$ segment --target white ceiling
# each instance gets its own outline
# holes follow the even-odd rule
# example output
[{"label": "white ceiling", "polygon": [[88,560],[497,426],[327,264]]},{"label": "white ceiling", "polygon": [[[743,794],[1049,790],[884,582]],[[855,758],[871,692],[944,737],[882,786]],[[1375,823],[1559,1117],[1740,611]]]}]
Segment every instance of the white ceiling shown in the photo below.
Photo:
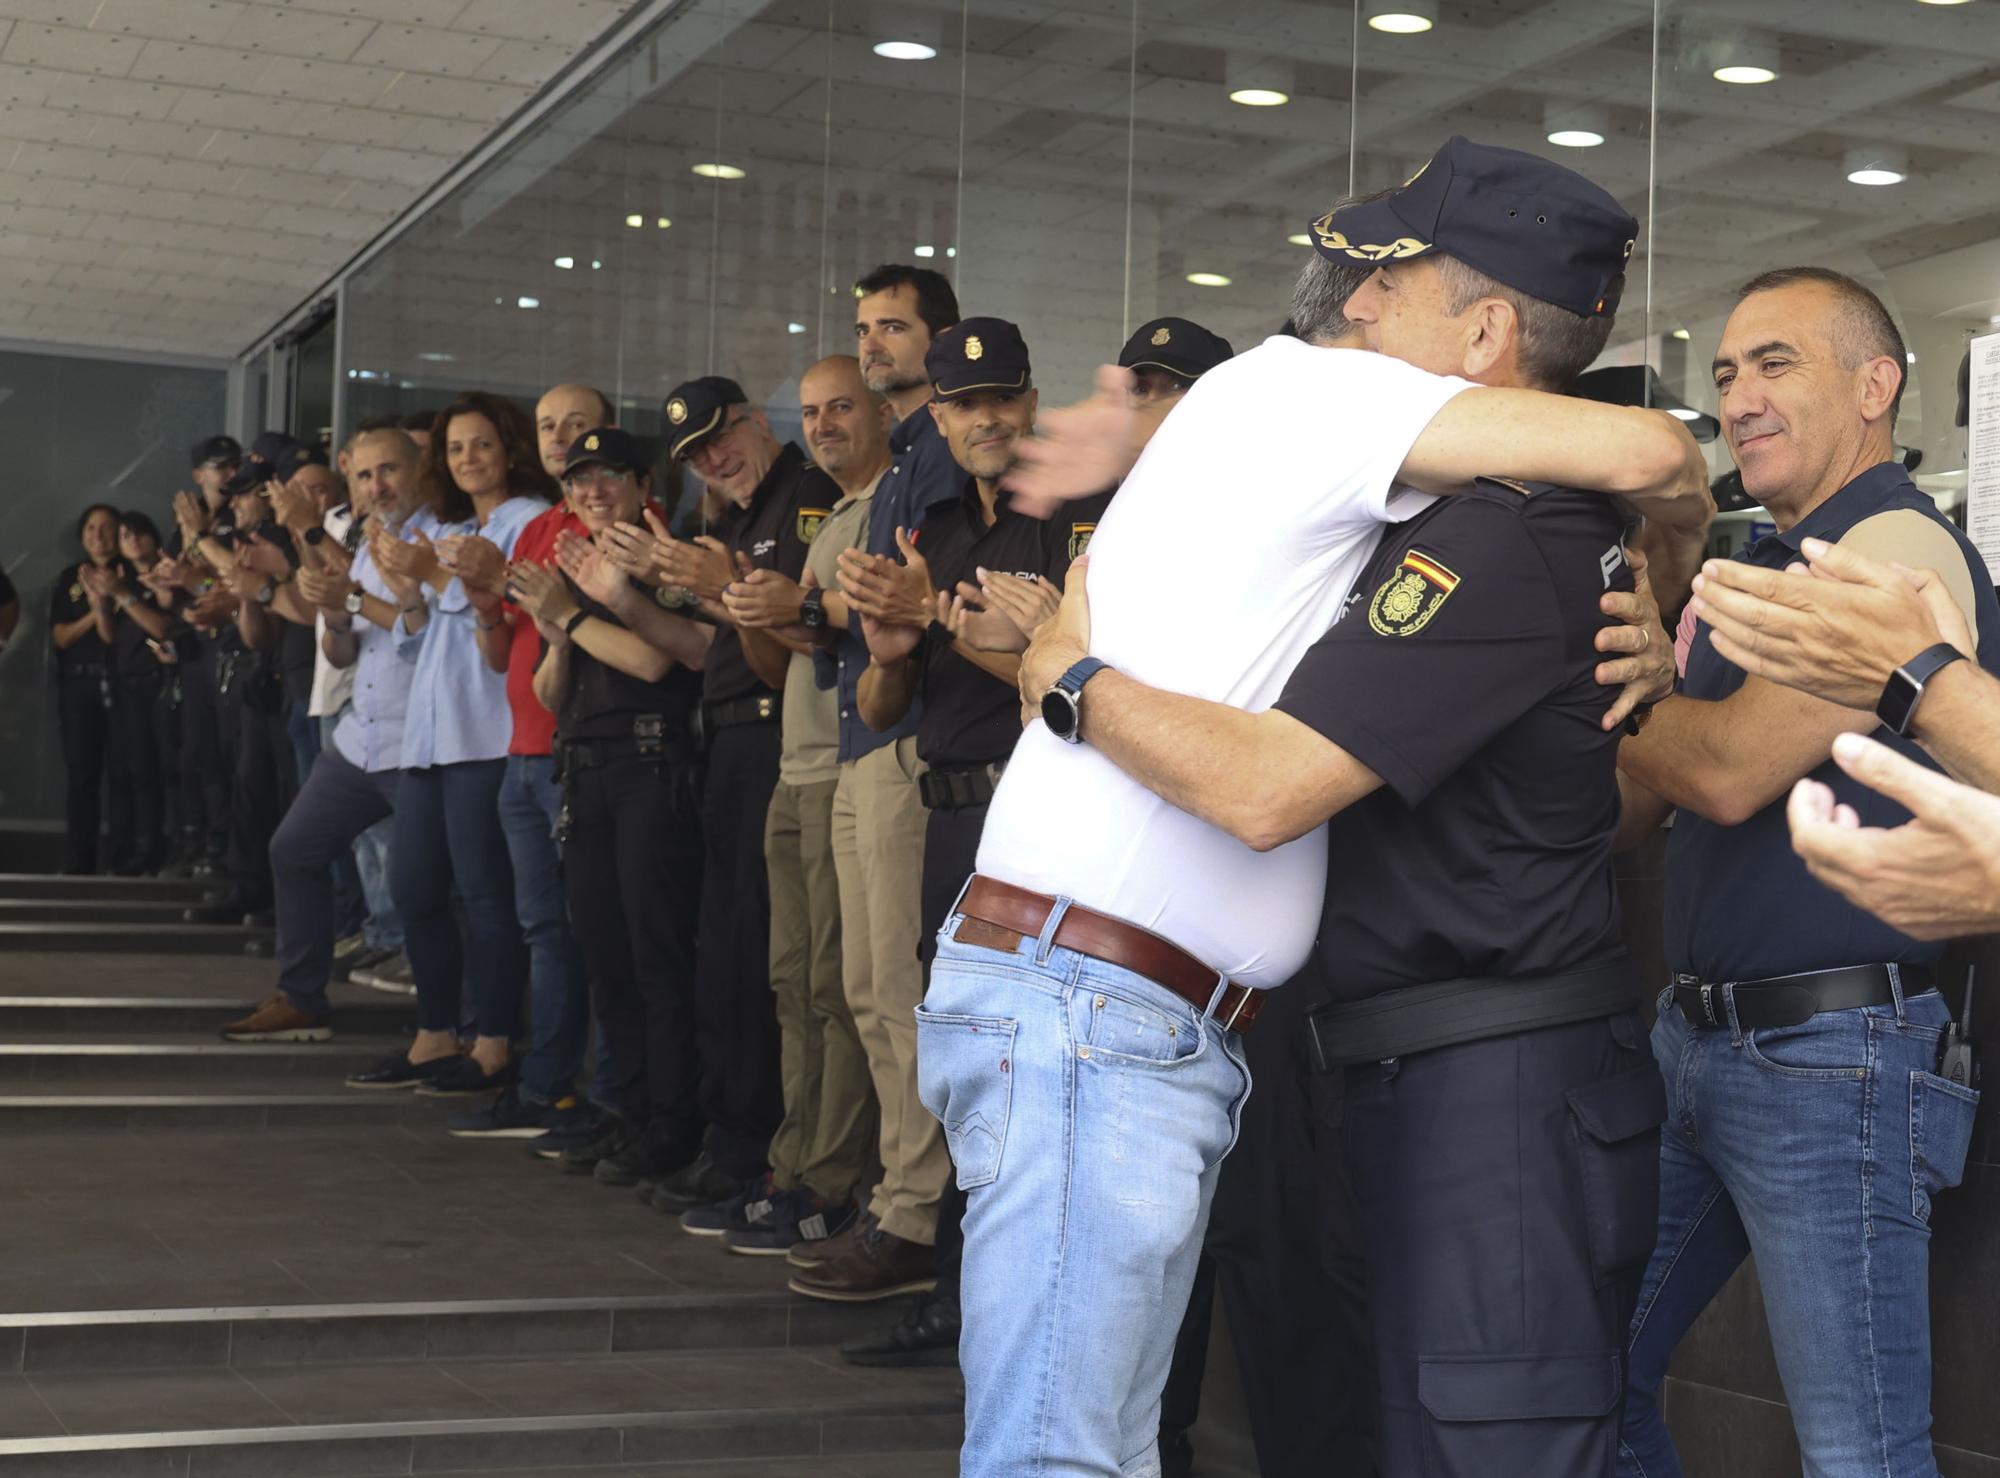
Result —
[{"label": "white ceiling", "polygon": [[275,323],[628,10],[633,0],[0,0],[0,338],[230,357]]}]

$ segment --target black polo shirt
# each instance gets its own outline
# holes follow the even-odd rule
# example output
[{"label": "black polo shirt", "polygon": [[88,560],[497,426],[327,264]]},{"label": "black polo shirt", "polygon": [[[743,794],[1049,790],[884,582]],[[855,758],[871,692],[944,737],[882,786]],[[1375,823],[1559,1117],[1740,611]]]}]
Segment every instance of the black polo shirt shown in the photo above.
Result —
[{"label": "black polo shirt", "polygon": [[1341,619],[1304,657],[1277,704],[1383,777],[1384,786],[1333,818],[1319,949],[1322,971],[1334,1001],[1358,1000],[1404,986],[1473,977],[1529,977],[1595,964],[1622,948],[1619,911],[1609,862],[1620,811],[1615,765],[1618,736],[1599,727],[1616,694],[1594,681],[1602,594],[1634,587],[1621,547],[1623,515],[1600,494],[1542,487],[1525,496],[1514,487],[1486,482],[1386,531]]},{"label": "black polo shirt", "polygon": [[[75,621],[91,612],[90,599],[79,578],[83,561],[63,569],[51,591],[50,627]],[[66,675],[83,666],[109,666],[113,659],[112,650],[93,625],[70,647],[57,653],[58,674]]]},{"label": "black polo shirt", "polygon": [[[976,583],[977,568],[1041,577],[1061,585],[1071,559],[1084,551],[1109,494],[1066,505],[1046,521],[1013,512],[1006,492],[998,495],[995,523],[986,526],[975,480],[966,476],[958,499],[932,504],[916,541],[936,589],[954,591],[960,582]],[[922,710],[917,730],[917,753],[929,766],[948,768],[978,767],[1007,760],[1021,732],[1019,695],[1014,685],[992,676],[955,650],[952,637],[934,621],[917,652]]]},{"label": "black polo shirt", "polygon": [[[804,516],[809,509],[822,518],[840,499],[839,487],[823,472],[810,464],[797,444],[787,443],[745,507],[731,503],[711,532],[733,553],[746,552],[754,566],[777,569],[795,581],[801,577],[811,533],[817,528],[817,519]],[[703,666],[703,700],[712,704],[776,692],[757,678],[743,654],[739,632],[731,625],[719,624]]]},{"label": "black polo shirt", "polygon": [[[693,732],[692,715],[703,691],[700,675],[676,662],[658,682],[644,681],[603,662],[573,641],[569,650],[568,684],[556,712],[558,732],[565,740],[632,739],[635,719],[653,714],[662,718],[661,732],[669,749],[683,748]],[[588,597],[565,575],[564,582],[574,600],[590,616],[624,630],[624,625],[611,611]]]},{"label": "black polo shirt", "polygon": [[[1735,827],[1720,826],[1684,809],[1675,814],[1667,851],[1663,946],[1670,969],[1717,983],[1869,963],[1932,964],[1941,957],[1944,945],[1911,939],[1814,880],[1792,847],[1786,813],[1787,795]],[[1800,558],[1799,544],[1807,536],[1837,542],[1862,521],[1883,513],[1914,510],[1948,530],[1965,558],[1975,596],[1979,662],[1989,672],[2000,671],[2000,608],[1984,560],[1896,462],[1885,462],[1859,475],[1786,531],[1760,539],[1737,557],[1760,567],[1779,569]],[[1687,699],[1721,701],[1740,689],[1747,674],[1714,652],[1707,623],[1696,623],[1681,690]],[[1850,777],[1829,758],[1810,777],[1832,788],[1837,801],[1854,807],[1863,827],[1895,828],[1910,819],[1907,809]],[[1878,728],[1872,736],[1931,769],[1940,768],[1916,745]]]}]

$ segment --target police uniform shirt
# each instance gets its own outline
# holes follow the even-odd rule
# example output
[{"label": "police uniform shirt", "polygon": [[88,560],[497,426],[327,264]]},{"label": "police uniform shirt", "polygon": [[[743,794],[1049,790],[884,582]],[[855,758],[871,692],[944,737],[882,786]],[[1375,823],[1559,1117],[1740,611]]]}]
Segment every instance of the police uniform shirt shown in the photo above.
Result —
[{"label": "police uniform shirt", "polygon": [[[51,592],[50,627],[75,621],[92,612],[90,597],[79,579],[84,562],[67,567],[58,577]],[[95,665],[108,667],[112,660],[112,651],[93,624],[77,641],[57,654],[59,673],[67,674],[81,667]]]},{"label": "police uniform shirt", "polygon": [[[111,663],[113,672],[122,677],[144,678],[156,676],[160,666],[148,645],[151,636],[127,611],[117,609],[114,603],[113,634],[111,645]],[[135,604],[142,602],[152,609],[158,610],[148,593],[133,582]]]},{"label": "police uniform shirt", "polygon": [[[1720,826],[1682,808],[1673,819],[1667,853],[1663,940],[1668,968],[1714,982],[1737,981],[1866,963],[1934,964],[1944,945],[1914,940],[1846,901],[1812,877],[1791,845],[1784,795],[1738,826]],[[1764,537],[1737,556],[1763,568],[1780,569],[1801,558],[1798,544],[1808,536],[1837,543],[1864,521],[1885,514],[1915,513],[1941,529],[1958,546],[1970,576],[1980,666],[2000,672],[2000,605],[1981,555],[1912,482],[1900,463],[1886,462],[1864,472],[1815,508],[1790,530]],[[1714,652],[1707,623],[1698,623],[1689,649],[1682,691],[1691,698],[1720,702],[1741,687],[1747,674]],[[1836,800],[1854,808],[1863,827],[1895,828],[1910,820],[1907,809],[1849,776],[1828,758],[1809,777],[1832,788]],[[1878,729],[1872,735],[1921,765],[1939,768],[1917,745]],[[1907,563],[1938,563],[1913,557]]]},{"label": "police uniform shirt", "polygon": [[[756,567],[775,568],[795,581],[800,577],[815,520],[805,516],[805,509],[815,510],[820,519],[840,500],[839,487],[823,472],[809,464],[797,444],[787,443],[745,507],[731,502],[712,530],[733,555],[742,551]],[[712,704],[776,692],[757,677],[742,652],[740,635],[732,625],[719,624],[703,668],[703,699]]]},{"label": "police uniform shirt", "polygon": [[1615,954],[1621,947],[1620,917],[1609,860],[1620,811],[1615,765],[1618,736],[1600,727],[1616,693],[1595,682],[1601,595],[1634,587],[1621,550],[1621,515],[1603,495],[1543,487],[1526,496],[1512,486],[1483,483],[1387,530],[1341,619],[1300,661],[1276,707],[1326,737],[1383,778],[1384,786],[1332,818],[1319,950],[1332,999],[1351,1001],[1412,984],[1476,977],[1522,977],[1580,967]]},{"label": "police uniform shirt", "polygon": [[[648,682],[601,661],[573,639],[569,651],[568,683],[555,716],[562,740],[631,740],[635,719],[653,714],[662,717],[661,731],[666,749],[684,748],[692,733],[694,708],[701,698],[702,683],[699,675],[676,661],[659,681]],[[588,597],[567,576],[563,578],[571,596],[588,616],[624,629],[622,622],[608,609]]]},{"label": "police uniform shirt", "polygon": [[[917,542],[936,590],[955,591],[959,582],[976,583],[978,568],[1044,578],[1060,586],[1073,555],[1082,553],[1109,496],[1103,495],[1066,505],[1047,521],[1012,512],[1006,492],[997,495],[994,525],[986,527],[975,481],[968,476],[956,501],[933,505]],[[1021,733],[1020,700],[1015,686],[990,674],[955,650],[954,640],[941,624],[932,622],[918,651],[923,708],[917,731],[918,756],[935,768],[968,768],[1006,761]]]}]

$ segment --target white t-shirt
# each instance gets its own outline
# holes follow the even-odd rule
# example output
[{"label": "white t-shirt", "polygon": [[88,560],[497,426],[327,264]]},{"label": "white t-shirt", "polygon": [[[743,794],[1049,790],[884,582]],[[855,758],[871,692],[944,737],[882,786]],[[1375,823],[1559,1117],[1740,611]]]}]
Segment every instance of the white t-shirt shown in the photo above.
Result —
[{"label": "white t-shirt", "polygon": [[[1472,385],[1361,350],[1324,348],[1277,336],[1206,373],[1167,417],[1104,515],[1088,550],[1093,655],[1151,686],[1259,712],[1273,705],[1301,657],[1333,623],[1386,522],[1413,516],[1431,500],[1393,482],[1410,448],[1444,403]],[[1062,743],[1038,719],[1023,733],[990,808],[978,857],[979,873],[1098,910],[1160,934],[1231,979],[1256,988],[1282,984],[1306,961],[1318,928],[1325,880],[1325,827],[1262,855],[1156,796],[1090,746]]]},{"label": "white t-shirt", "polygon": [[[329,660],[324,651],[325,617],[323,612],[315,615],[315,668],[307,715],[315,718],[336,715],[351,701],[355,678],[354,667],[336,668]],[[329,538],[337,542],[344,540],[353,521],[351,505],[342,504],[325,515],[323,525]]]}]

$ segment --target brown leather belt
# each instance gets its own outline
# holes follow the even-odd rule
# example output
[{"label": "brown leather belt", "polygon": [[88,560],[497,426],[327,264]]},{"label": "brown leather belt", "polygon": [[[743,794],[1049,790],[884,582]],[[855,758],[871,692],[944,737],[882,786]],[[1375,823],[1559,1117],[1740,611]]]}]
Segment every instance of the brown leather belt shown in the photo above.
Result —
[{"label": "brown leather belt", "polygon": [[[1265,993],[1230,982],[1208,1012],[1219,979],[1217,972],[1166,939],[1119,919],[1073,904],[1065,912],[1053,936],[1053,944],[1133,971],[1160,985],[1201,1011],[1210,1014],[1225,1030],[1246,1031],[1258,1015]],[[958,905],[964,917],[953,940],[985,948],[1013,950],[1023,938],[1038,938],[1058,900],[983,876],[974,876]]]}]

